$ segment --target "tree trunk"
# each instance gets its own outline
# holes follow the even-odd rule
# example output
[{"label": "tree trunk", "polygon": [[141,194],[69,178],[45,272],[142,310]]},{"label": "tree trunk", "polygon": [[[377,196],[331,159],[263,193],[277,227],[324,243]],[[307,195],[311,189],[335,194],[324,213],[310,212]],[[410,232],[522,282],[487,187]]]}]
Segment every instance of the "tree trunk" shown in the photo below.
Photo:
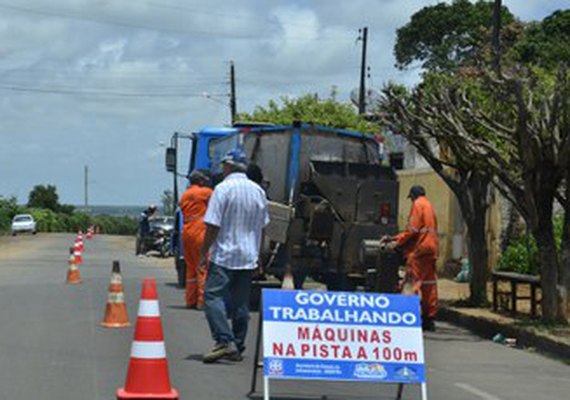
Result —
[{"label": "tree trunk", "polygon": [[521,222],[522,217],[514,205],[509,204],[507,214],[508,212],[508,220],[506,228],[503,231],[501,237],[501,251],[505,252],[512,240],[518,238],[522,234],[521,227],[522,223]]},{"label": "tree trunk", "polygon": [[533,230],[533,234],[537,242],[539,254],[541,276],[542,294],[542,317],[545,322],[567,322],[562,320],[561,300],[558,288],[558,262],[557,251],[554,236],[552,219],[551,218],[541,218],[537,227]]},{"label": "tree trunk", "polygon": [[565,289],[563,299],[565,302],[565,313],[567,317],[570,312],[570,210],[566,210],[564,218],[562,240],[560,258],[560,281],[564,288]]},{"label": "tree trunk", "polygon": [[467,226],[468,234],[468,253],[470,265],[470,303],[474,306],[484,306],[487,302],[488,258],[488,244],[486,234],[486,217],[489,206],[488,197],[488,192],[490,185],[490,180],[486,174],[473,173],[464,183],[459,191],[455,193],[457,197],[464,218]]},{"label": "tree trunk", "polygon": [[484,212],[476,213],[469,224],[468,235],[469,244],[468,249],[469,260],[471,269],[470,282],[470,303],[475,306],[484,306],[487,302],[487,294],[488,266],[488,250],[485,226],[486,218],[486,207]]}]

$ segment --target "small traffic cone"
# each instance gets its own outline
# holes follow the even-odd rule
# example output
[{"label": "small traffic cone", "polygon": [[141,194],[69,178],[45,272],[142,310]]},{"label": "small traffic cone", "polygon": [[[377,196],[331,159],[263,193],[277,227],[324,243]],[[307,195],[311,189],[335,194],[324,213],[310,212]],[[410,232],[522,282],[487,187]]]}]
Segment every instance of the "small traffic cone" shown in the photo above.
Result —
[{"label": "small traffic cone", "polygon": [[108,295],[104,318],[100,325],[109,328],[118,328],[130,326],[124,296],[124,292],[122,283],[122,279],[120,271],[120,265],[118,261],[113,261],[113,263],[111,279],[108,291]]},{"label": "small traffic cone", "polygon": [[147,279],[143,283],[133,343],[131,349],[131,355],[126,380],[125,387],[117,390],[117,399],[143,399],[174,400],[178,399],[178,392],[170,386],[170,382],[159,307],[156,283],[153,279]]},{"label": "small traffic cone", "polygon": [[77,243],[76,243],[74,247],[75,247],[74,251],[75,261],[75,265],[79,266],[80,265],[82,264],[82,253]]},{"label": "small traffic cone", "polygon": [[79,235],[75,240],[75,245],[78,246],[79,250],[82,251],[84,250],[84,247],[83,240]]},{"label": "small traffic cone", "polygon": [[81,284],[82,282],[80,278],[80,274],[76,264],[75,259],[74,248],[70,246],[69,252],[70,250],[70,255],[68,263],[69,264],[69,268],[68,270],[66,283],[71,285],[76,284]]}]

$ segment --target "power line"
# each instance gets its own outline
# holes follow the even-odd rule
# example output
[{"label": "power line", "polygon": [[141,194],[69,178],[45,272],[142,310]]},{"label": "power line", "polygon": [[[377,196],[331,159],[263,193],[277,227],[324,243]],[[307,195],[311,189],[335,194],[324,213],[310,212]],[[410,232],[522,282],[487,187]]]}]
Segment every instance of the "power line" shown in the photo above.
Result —
[{"label": "power line", "polygon": [[60,68],[37,68],[37,67],[25,69],[21,67],[15,68],[0,68],[0,74],[11,74],[16,75],[23,74],[27,75],[42,74],[64,74],[67,76],[77,76],[83,78],[87,76],[94,78],[103,78],[116,77],[122,80],[129,79],[152,79],[154,78],[163,80],[167,79],[174,80],[181,80],[179,79],[189,80],[196,83],[222,83],[222,81],[211,76],[202,76],[188,77],[188,71],[160,71],[145,73],[127,71],[107,70],[102,69],[92,70],[71,70],[64,67]]},{"label": "power line", "polygon": [[[248,14],[238,14],[234,13],[230,14],[227,13],[213,12],[199,8],[182,6],[183,5],[176,5],[151,1],[139,0],[138,3],[146,4],[154,7],[182,11],[186,11],[192,14],[197,14],[208,15],[241,21],[246,20],[264,24],[275,25],[276,21],[273,19],[265,17]],[[279,23],[279,26],[312,28],[314,25],[287,22],[286,24]]]},{"label": "power line", "polygon": [[[212,34],[214,32],[203,31],[191,29],[185,29],[170,27],[153,27],[141,24],[129,22],[113,20],[109,20],[92,16],[83,15],[72,13],[67,13],[63,11],[54,11],[42,9],[38,9],[22,6],[4,3],[0,3],[0,7],[14,11],[39,15],[59,18],[71,20],[81,20],[101,24],[114,25],[131,28],[159,31],[181,33],[190,33],[208,35]],[[236,39],[259,38],[252,36],[242,36],[234,34],[229,35],[224,35],[230,38]],[[222,33],[218,36],[224,36]]]},{"label": "power line", "polygon": [[[213,88],[221,88],[224,83],[222,82],[211,84],[189,84],[185,85],[177,84],[168,85],[160,82],[138,81],[140,82],[126,82],[122,80],[108,80],[104,81],[98,80],[91,80],[92,85],[96,85],[96,87],[88,88],[84,89],[91,91],[105,90],[112,87],[113,91],[120,86],[121,91],[130,90],[149,92],[159,91],[159,94],[165,93],[169,94],[173,91],[176,93],[184,93],[199,90],[210,90]],[[54,83],[58,84],[57,90],[77,90],[81,88],[86,79],[67,79],[58,81],[52,77],[38,77],[34,79],[36,85],[46,83],[53,85]],[[9,79],[1,79],[0,85],[20,87],[20,86],[27,87],[31,79],[15,79],[13,77]]]},{"label": "power line", "polygon": [[[113,25],[131,28],[156,31],[179,33],[190,33],[198,35],[223,37],[229,39],[268,40],[267,36],[247,34],[228,33],[224,32],[172,27],[162,27],[150,26],[135,22],[111,20],[90,15],[90,16],[71,12],[46,10],[5,3],[0,3],[0,8],[6,9],[22,13],[26,13],[72,20],[79,20],[102,24]],[[309,39],[305,36],[301,37],[292,37],[288,36],[287,39],[296,41],[297,40],[305,41],[318,40],[328,40],[339,41],[340,37],[322,37],[314,39]],[[345,39],[350,40],[348,34]]]},{"label": "power line", "polygon": [[[172,97],[203,97],[203,94],[193,93],[133,93],[113,91],[78,90],[62,88],[52,88],[30,87],[7,85],[0,84],[0,89],[18,92],[29,92],[51,94],[69,94],[73,95],[96,96],[125,97]],[[209,96],[214,96],[219,97],[228,95],[222,94],[209,94]]]}]

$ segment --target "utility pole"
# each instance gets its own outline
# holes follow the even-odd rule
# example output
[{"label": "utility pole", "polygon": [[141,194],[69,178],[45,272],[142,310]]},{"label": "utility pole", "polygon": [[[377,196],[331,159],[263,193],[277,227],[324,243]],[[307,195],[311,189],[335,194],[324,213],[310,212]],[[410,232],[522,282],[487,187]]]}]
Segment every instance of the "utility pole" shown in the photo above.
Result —
[{"label": "utility pole", "polygon": [[85,210],[88,211],[88,207],[89,203],[88,198],[88,167],[86,164],[84,167],[84,202]]},{"label": "utility pole", "polygon": [[365,28],[359,30],[360,35],[358,40],[362,40],[362,58],[361,62],[360,83],[359,96],[358,109],[360,115],[364,114],[366,106],[365,101],[365,92],[366,70],[367,70],[366,65],[367,39],[368,31],[368,27],[363,27]]},{"label": "utility pole", "polygon": [[493,55],[493,59],[492,63],[493,69],[496,73],[500,75],[501,71],[501,45],[500,40],[501,22],[501,18],[502,0],[494,0],[493,20],[492,43]]},{"label": "utility pole", "polygon": [[233,61],[231,61],[230,64],[230,103],[231,121],[232,125],[236,122],[236,120],[235,122],[237,112],[236,108],[236,97],[235,74],[235,70]]}]

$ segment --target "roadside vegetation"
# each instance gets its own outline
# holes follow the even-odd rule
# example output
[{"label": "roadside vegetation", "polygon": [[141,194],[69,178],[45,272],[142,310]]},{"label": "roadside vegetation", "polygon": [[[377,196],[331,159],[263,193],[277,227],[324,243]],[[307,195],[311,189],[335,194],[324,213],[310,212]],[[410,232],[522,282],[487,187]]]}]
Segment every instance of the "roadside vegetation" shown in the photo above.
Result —
[{"label": "roadside vegetation", "polygon": [[136,218],[125,216],[93,215],[78,211],[72,206],[59,203],[56,187],[52,185],[37,185],[31,191],[27,205],[20,205],[15,197],[6,198],[0,195],[0,234],[6,234],[10,232],[12,218],[18,214],[31,214],[36,222],[38,232],[76,232],[80,230],[85,230],[92,224],[100,229],[101,233],[124,235],[136,235],[137,223]]},{"label": "roadside vegetation", "polygon": [[[537,275],[541,272],[539,268],[540,262],[538,248],[536,241],[532,235],[526,232],[524,232],[513,237],[507,247],[502,253],[499,263],[499,269],[503,271],[513,272],[525,274]],[[554,231],[557,250],[561,251],[563,231],[563,214],[557,214],[554,219]]]},{"label": "roadside vegetation", "polygon": [[[570,291],[570,142],[567,137],[570,130],[570,73],[565,62],[569,55],[570,10],[556,11],[541,21],[526,23],[517,18],[500,2],[455,0],[425,7],[413,15],[407,24],[398,29],[394,52],[398,67],[402,69],[417,67],[422,69],[421,82],[413,88],[392,84],[386,85],[377,115],[388,129],[405,137],[441,177],[455,194],[466,222],[469,237],[470,285],[470,301],[472,305],[485,305],[488,273],[485,227],[489,193],[497,190],[524,220],[529,234],[511,240],[503,255],[500,268],[540,274],[542,289],[542,322],[568,322],[567,298]],[[565,213],[558,220],[554,215],[556,201]]]}]

